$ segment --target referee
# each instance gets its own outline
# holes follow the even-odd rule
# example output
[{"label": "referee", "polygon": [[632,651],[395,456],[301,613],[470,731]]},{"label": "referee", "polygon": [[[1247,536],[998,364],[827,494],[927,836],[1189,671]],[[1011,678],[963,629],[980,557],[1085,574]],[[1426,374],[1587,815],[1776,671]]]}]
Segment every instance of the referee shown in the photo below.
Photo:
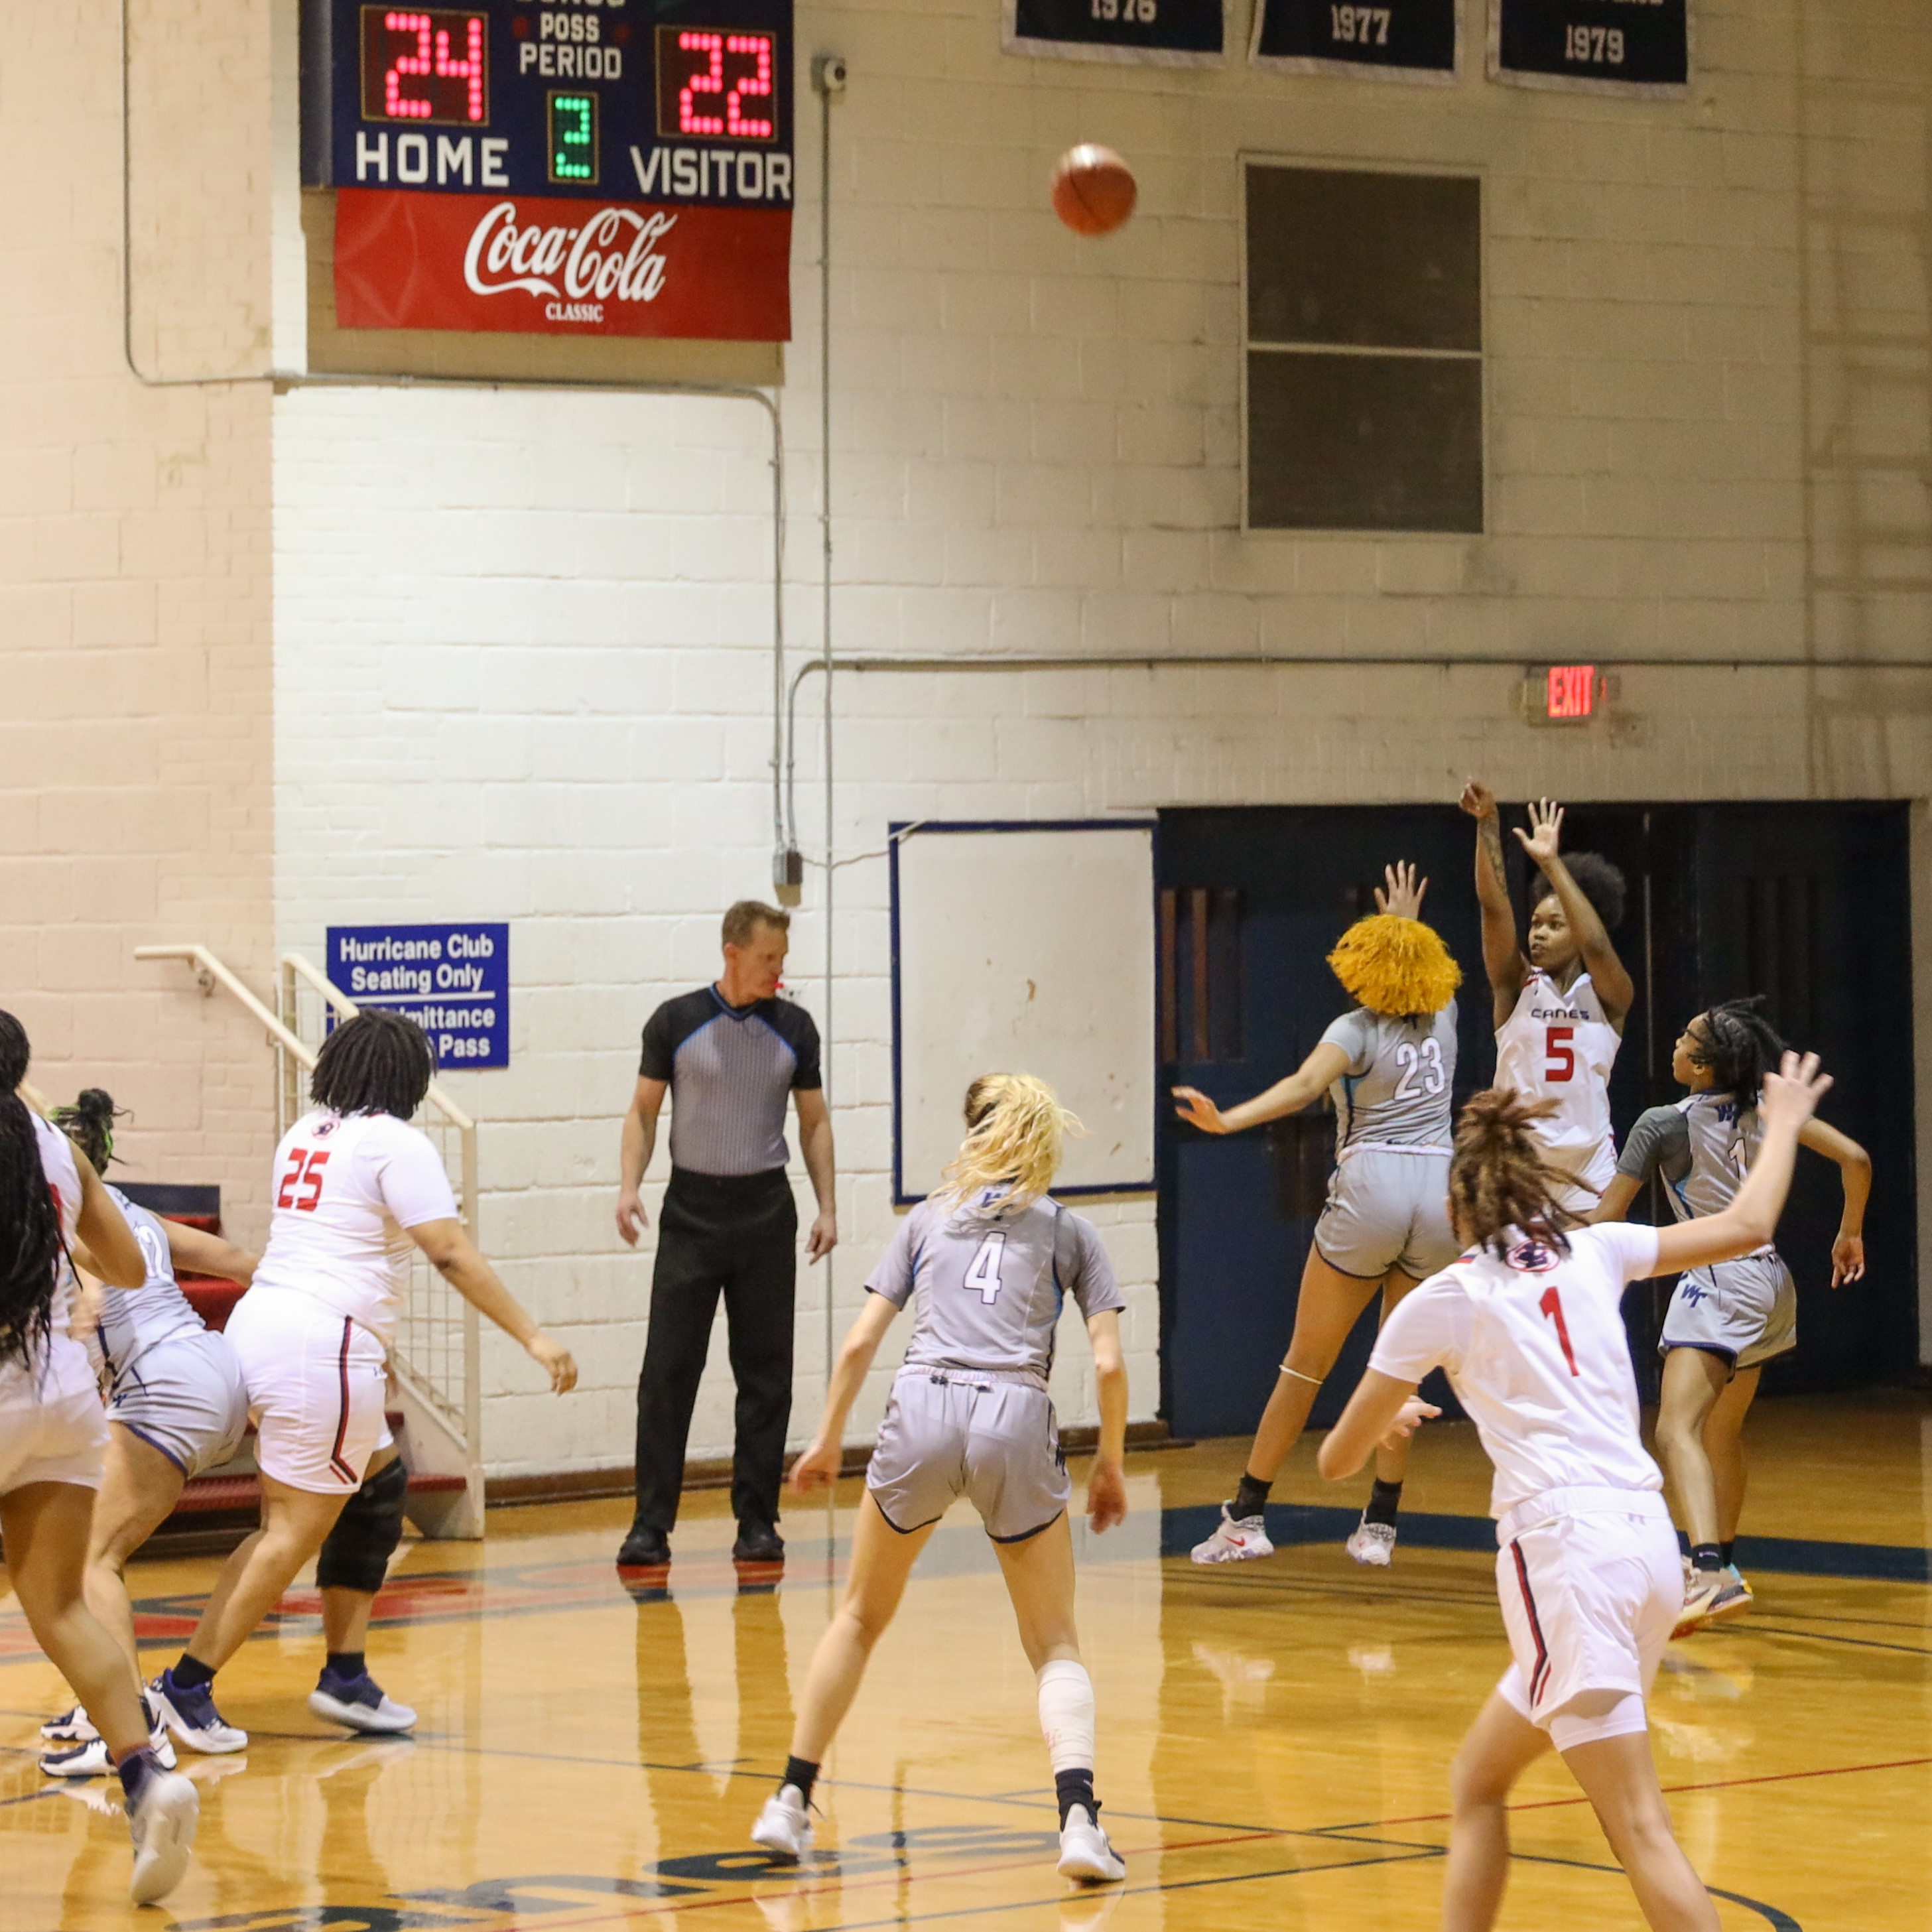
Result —
[{"label": "referee", "polygon": [[787,1096],[795,1094],[803,1156],[819,1207],[806,1248],[814,1263],[836,1244],[832,1134],[823,1089],[818,1030],[805,1010],[776,997],[788,946],[789,914],[754,900],[734,904],[722,921],[724,970],[718,982],[661,1004],[644,1027],[640,1074],[622,1130],[618,1232],[633,1246],[646,1222],[639,1189],[655,1148],[658,1114],[668,1089],[674,1096],[670,1133],[672,1168],[662,1212],[646,1344],[639,1382],[634,1522],[618,1553],[620,1567],[664,1564],[679,1506],[689,1424],[721,1291],[736,1391],[732,1503],[739,1529],[732,1556],[740,1561],[782,1561],[784,1546],[776,1529],[792,1393],[796,1221],[784,1130]]}]

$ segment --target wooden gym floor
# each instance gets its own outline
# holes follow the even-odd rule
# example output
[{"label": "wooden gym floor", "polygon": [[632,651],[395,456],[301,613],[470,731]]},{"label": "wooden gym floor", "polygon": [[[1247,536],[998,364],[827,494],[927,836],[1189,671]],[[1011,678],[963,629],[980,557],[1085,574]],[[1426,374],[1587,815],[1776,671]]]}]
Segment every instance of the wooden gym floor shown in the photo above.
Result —
[{"label": "wooden gym floor", "polygon": [[[782,1582],[736,1576],[722,1496],[690,1498],[668,1589],[628,1594],[610,1561],[628,1511],[612,1502],[494,1512],[488,1545],[408,1545],[380,1603],[371,1663],[386,1686],[422,1713],[413,1740],[346,1740],[305,1711],[319,1658],[312,1599],[302,1597],[222,1675],[222,1708],[254,1734],[244,1758],[192,1760],[204,1802],[198,1865],[167,1908],[140,1913],[126,1904],[127,1837],[106,1788],[50,1789],[34,1767],[37,1720],[66,1700],[9,1600],[0,1612],[0,1932],[94,1932],[136,1924],[195,1932],[566,1932],[615,1927],[756,1932],[913,1925],[1183,1932],[1240,1923],[1365,1932],[1436,1923],[1448,1756],[1506,1659],[1480,1522],[1487,1470],[1468,1428],[1427,1433],[1408,1493],[1411,1532],[1390,1573],[1358,1570],[1338,1547],[1343,1516],[1281,1512],[1283,1530],[1314,1538],[1262,1564],[1201,1570],[1185,1558],[1240,1465],[1240,1442],[1134,1456],[1130,1524],[1080,1546],[1082,1641],[1099,1690],[1104,1816],[1130,1866],[1125,1886],[1078,1894],[1060,1882],[1032,1687],[986,1543],[968,1516],[935,1535],[825,1773],[820,1850],[802,1873],[774,1872],[745,1836],[787,1747],[790,1696],[826,1616],[857,1486],[842,1486],[836,1509],[794,1511]],[[1653,1702],[1654,1737],[1681,1834],[1731,1930],[1920,1932],[1932,1921],[1932,1408],[1916,1397],[1762,1404],[1753,1428],[1757,1486],[1746,1525],[1774,1537],[1748,1618],[1674,1647]],[[1553,1760],[1523,1785],[1507,1925],[1527,1932],[1641,1924],[1576,1788]],[[137,1565],[134,1580],[157,1667],[186,1631],[215,1564],[198,1558]],[[1300,1448],[1277,1497],[1332,1511],[1342,1499],[1313,1475],[1312,1442]]]}]

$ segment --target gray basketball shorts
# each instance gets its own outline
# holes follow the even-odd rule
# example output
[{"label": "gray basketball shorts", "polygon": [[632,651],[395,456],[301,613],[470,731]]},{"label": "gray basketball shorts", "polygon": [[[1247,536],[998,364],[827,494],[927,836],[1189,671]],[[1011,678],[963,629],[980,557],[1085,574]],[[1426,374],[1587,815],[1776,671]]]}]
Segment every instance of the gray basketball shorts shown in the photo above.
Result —
[{"label": "gray basketball shorts", "polygon": [[1334,1170],[1326,1204],[1316,1223],[1313,1239],[1322,1259],[1342,1274],[1365,1280],[1380,1280],[1393,1268],[1419,1282],[1456,1261],[1462,1251],[1450,1227],[1447,1204],[1449,1158],[1444,1153],[1363,1148],[1348,1152]]},{"label": "gray basketball shorts", "polygon": [[1660,1344],[1660,1354],[1678,1347],[1696,1347],[1726,1359],[1736,1370],[1751,1368],[1791,1350],[1797,1345],[1796,1283],[1782,1258],[1774,1252],[1754,1256],[1687,1271],[1680,1277],[1666,1314]]},{"label": "gray basketball shorts", "polygon": [[221,1334],[208,1331],[198,1334],[186,1333],[157,1342],[145,1349],[122,1371],[108,1401],[107,1420],[127,1428],[174,1462],[189,1478],[224,1463],[236,1454],[244,1438],[248,1418],[248,1399],[236,1355]]},{"label": "gray basketball shorts", "polygon": [[889,1525],[904,1534],[934,1522],[962,1494],[972,1502],[989,1537],[1000,1544],[1022,1542],[1044,1530],[1065,1511],[1072,1487],[1059,1445],[1052,1402],[1044,1389],[967,1370],[908,1366],[898,1377],[867,1472],[867,1486]]}]

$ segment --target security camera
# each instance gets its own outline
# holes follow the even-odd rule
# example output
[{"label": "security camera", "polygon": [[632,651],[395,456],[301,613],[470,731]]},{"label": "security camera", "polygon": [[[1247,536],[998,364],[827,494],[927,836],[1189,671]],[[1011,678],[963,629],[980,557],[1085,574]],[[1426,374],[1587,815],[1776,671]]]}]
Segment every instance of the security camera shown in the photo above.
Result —
[{"label": "security camera", "polygon": [[842,56],[832,54],[819,56],[813,60],[812,71],[814,88],[829,99],[838,98],[844,94],[848,84],[848,64]]}]

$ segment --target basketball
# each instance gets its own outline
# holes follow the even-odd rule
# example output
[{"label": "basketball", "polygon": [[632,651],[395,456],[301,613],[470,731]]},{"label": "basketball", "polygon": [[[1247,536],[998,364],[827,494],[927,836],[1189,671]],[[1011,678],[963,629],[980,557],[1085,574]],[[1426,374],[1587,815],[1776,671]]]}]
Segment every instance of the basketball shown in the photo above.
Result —
[{"label": "basketball", "polygon": [[1133,175],[1123,158],[1108,147],[1084,142],[1070,148],[1058,162],[1052,183],[1052,200],[1054,211],[1066,226],[1084,236],[1100,236],[1114,232],[1131,216],[1137,201],[1137,185]]}]

